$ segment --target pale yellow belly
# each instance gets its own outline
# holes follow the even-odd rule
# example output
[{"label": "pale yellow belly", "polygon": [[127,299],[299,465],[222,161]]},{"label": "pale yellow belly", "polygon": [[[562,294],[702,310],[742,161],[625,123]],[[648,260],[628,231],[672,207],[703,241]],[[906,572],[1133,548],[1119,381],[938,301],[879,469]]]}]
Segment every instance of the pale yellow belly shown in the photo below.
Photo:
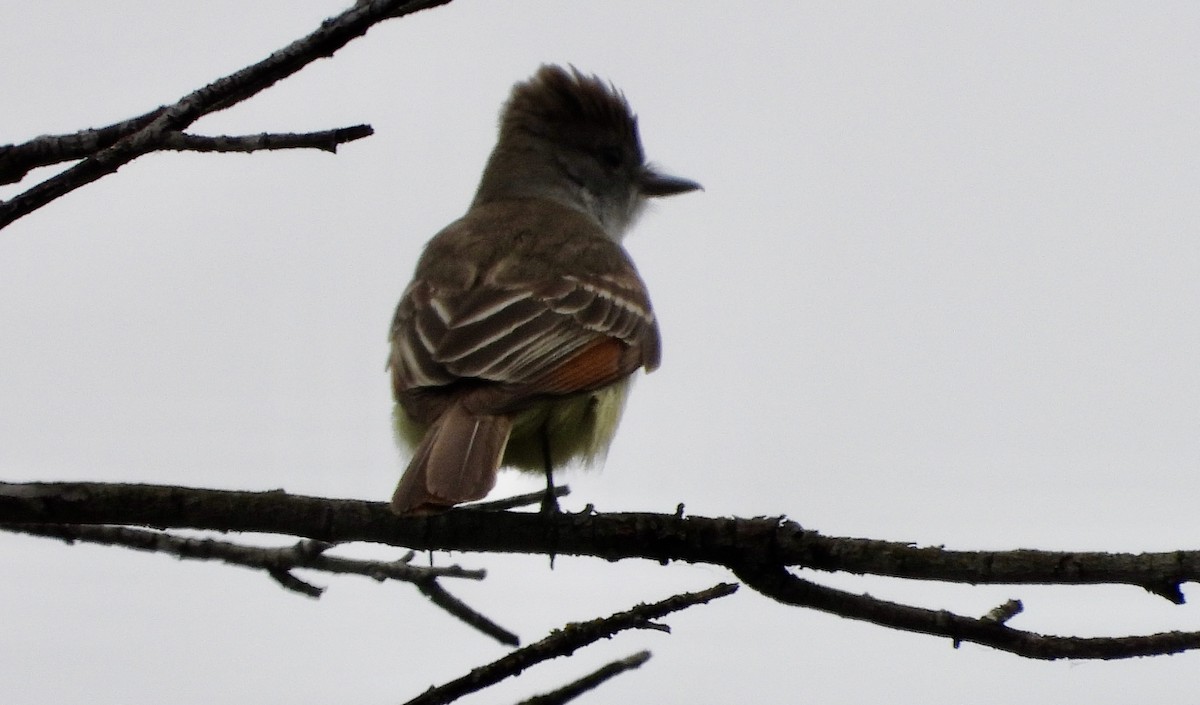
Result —
[{"label": "pale yellow belly", "polygon": [[[550,436],[554,468],[558,469],[576,462],[586,465],[603,460],[621,417],[630,382],[629,378],[597,391],[545,401],[517,414],[513,421],[513,429],[502,460],[502,466],[539,473],[544,471],[542,429],[546,428]],[[397,403],[394,412],[396,439],[410,454],[423,437],[428,426],[414,422]]]}]

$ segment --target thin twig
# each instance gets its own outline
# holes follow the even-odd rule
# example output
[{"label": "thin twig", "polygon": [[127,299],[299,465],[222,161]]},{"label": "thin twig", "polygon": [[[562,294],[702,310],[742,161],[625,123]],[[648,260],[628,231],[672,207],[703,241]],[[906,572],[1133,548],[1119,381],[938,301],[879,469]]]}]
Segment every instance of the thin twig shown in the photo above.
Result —
[{"label": "thin twig", "polygon": [[479,691],[545,660],[567,655],[600,639],[610,637],[621,631],[635,627],[673,612],[731,594],[737,590],[737,584],[722,583],[701,592],[679,594],[653,604],[641,604],[629,610],[586,622],[569,624],[533,644],[517,650],[486,665],[474,669],[466,676],[430,689],[409,701],[405,705],[439,705],[451,702],[467,694]]},{"label": "thin twig", "polygon": [[273,568],[267,569],[268,575],[286,589],[293,591],[312,598],[318,598],[324,593],[325,588],[316,586],[300,579],[289,571],[283,569]]},{"label": "thin twig", "polygon": [[501,643],[510,646],[518,646],[520,642],[519,638],[511,632],[501,627],[448,592],[434,578],[416,581],[417,588],[436,605],[467,624],[492,637]]},{"label": "thin twig", "polygon": [[560,705],[574,699],[584,693],[594,689],[608,680],[627,671],[638,668],[651,658],[651,653],[644,650],[624,658],[609,663],[584,677],[553,691],[521,701],[518,705]]},{"label": "thin twig", "polygon": [[58,135],[42,135],[20,144],[0,146],[0,184],[16,183],[23,179],[31,169],[87,157],[146,126],[160,115],[164,108],[158,108],[142,115],[99,128],[84,129],[72,134]]},{"label": "thin twig", "polygon": [[7,201],[0,201],[0,229],[69,192],[117,171],[122,166],[144,154],[161,149],[171,135],[185,130],[201,117],[224,109],[243,101],[300,70],[317,59],[329,56],[382,21],[448,3],[451,0],[373,0],[358,3],[341,14],[326,20],[312,33],[275,52],[259,62],[213,82],[154,112],[152,119],[64,171],[49,178]]},{"label": "thin twig", "polygon": [[336,544],[305,539],[286,547],[258,547],[207,538],[180,537],[166,532],[126,527],[59,524],[0,524],[0,530],[59,539],[72,543],[77,541],[164,553],[185,559],[214,560],[264,571],[284,588],[312,598],[319,598],[325,590],[299,578],[290,571],[297,568],[316,570],[336,574],[354,574],[366,576],[378,581],[395,580],[412,583],[437,606],[485,634],[507,645],[520,644],[517,637],[450,594],[435,581],[442,577],[484,580],[486,571],[464,569],[458,566],[438,567],[419,567],[410,564],[415,554],[410,551],[396,561],[373,561],[330,556],[325,553]]},{"label": "thin twig", "polygon": [[858,595],[813,583],[795,576],[782,567],[740,566],[734,572],[748,587],[782,603],[816,609],[851,619],[866,621],[886,627],[950,638],[956,648],[961,642],[975,643],[1029,658],[1048,660],[1067,659],[1119,659],[1141,656],[1172,654],[1200,647],[1200,632],[1167,632],[1142,636],[1084,638],[1047,635],[1014,629],[995,619],[967,617],[942,610],[936,611],[883,600],[866,595]]},{"label": "thin twig", "polygon": [[306,133],[264,133],[253,135],[231,136],[203,136],[177,132],[165,136],[162,145],[163,150],[207,152],[252,152],[260,150],[271,150],[313,148],[336,154],[338,145],[370,136],[375,132],[370,125],[358,125],[349,127]]},{"label": "thin twig", "polygon": [[425,567],[410,565],[411,553],[396,561],[363,560],[324,555],[335,544],[305,540],[286,547],[259,547],[208,538],[183,537],[166,532],[120,526],[57,524],[0,524],[0,530],[58,539],[72,543],[77,541],[105,545],[114,545],[139,550],[163,553],[186,559],[219,561],[252,569],[284,571],[300,568],[339,574],[357,574],[381,581],[388,579],[416,583],[435,578],[447,577],[483,580],[487,571],[465,569],[459,566]]},{"label": "thin twig", "polygon": [[[457,506],[453,511],[504,511],[539,504],[544,498],[547,492],[541,491],[514,496],[502,499]],[[554,487],[554,494],[556,498],[561,498],[570,494],[569,486],[564,485]]]},{"label": "thin twig", "polygon": [[1011,599],[994,608],[981,618],[984,621],[1002,624],[1006,623],[1025,609],[1021,600]]}]

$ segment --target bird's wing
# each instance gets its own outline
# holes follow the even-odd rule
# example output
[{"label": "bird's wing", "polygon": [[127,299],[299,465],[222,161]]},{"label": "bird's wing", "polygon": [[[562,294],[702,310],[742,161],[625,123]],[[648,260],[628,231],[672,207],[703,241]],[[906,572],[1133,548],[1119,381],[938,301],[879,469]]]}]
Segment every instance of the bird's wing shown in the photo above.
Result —
[{"label": "bird's wing", "polygon": [[653,369],[658,365],[660,344],[656,321],[637,273],[564,275],[540,282],[507,282],[502,286],[475,283],[466,289],[440,288],[426,280],[416,279],[401,300],[393,325],[391,366],[397,394],[418,388],[442,387],[467,380],[499,384],[521,395],[566,394],[605,387],[642,367]]}]

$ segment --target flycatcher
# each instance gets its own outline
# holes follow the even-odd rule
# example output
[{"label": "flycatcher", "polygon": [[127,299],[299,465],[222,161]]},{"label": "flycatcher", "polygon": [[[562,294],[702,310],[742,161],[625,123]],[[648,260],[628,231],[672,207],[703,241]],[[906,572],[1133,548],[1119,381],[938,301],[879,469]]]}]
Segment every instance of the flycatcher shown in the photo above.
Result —
[{"label": "flycatcher", "polygon": [[528,80],[515,85],[501,113],[498,138],[468,212],[429,241],[396,311],[390,333],[390,369],[394,393],[397,437],[414,451],[390,503],[397,514],[429,513],[483,497],[493,488],[500,465],[547,473],[547,497],[542,509],[555,511],[552,469],[575,459],[592,460],[604,454],[616,429],[631,376],[641,368],[652,371],[660,362],[660,335],[646,288],[620,241],[649,198],[684,193],[701,187],[696,182],[663,174],[645,162],[636,119],[621,92],[598,78],[547,64]]}]

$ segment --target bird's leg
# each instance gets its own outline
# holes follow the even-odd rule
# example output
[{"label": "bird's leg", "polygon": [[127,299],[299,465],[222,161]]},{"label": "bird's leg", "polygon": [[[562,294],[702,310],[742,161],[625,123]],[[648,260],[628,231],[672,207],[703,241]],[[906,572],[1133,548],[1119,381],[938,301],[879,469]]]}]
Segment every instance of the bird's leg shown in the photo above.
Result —
[{"label": "bird's leg", "polygon": [[542,448],[546,481],[546,489],[541,505],[541,514],[557,514],[561,512],[558,504],[552,475],[553,469],[551,450],[551,442],[548,424],[543,424],[541,428],[541,434]]}]

